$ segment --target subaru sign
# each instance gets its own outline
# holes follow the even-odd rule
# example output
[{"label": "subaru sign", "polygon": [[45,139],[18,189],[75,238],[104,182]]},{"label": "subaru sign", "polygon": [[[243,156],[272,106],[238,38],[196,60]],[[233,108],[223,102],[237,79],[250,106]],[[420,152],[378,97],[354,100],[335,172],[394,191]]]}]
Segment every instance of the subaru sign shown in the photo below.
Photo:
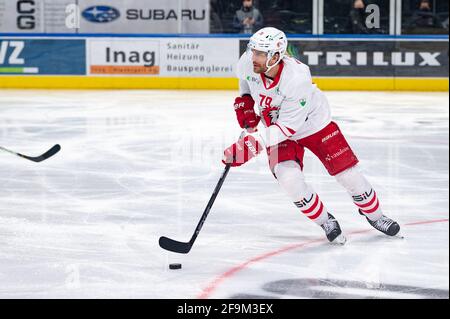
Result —
[{"label": "subaru sign", "polygon": [[88,21],[95,23],[106,23],[111,22],[119,18],[120,16],[120,12],[116,9],[112,7],[108,6],[93,6],[84,10],[82,13],[83,18],[87,20]]}]

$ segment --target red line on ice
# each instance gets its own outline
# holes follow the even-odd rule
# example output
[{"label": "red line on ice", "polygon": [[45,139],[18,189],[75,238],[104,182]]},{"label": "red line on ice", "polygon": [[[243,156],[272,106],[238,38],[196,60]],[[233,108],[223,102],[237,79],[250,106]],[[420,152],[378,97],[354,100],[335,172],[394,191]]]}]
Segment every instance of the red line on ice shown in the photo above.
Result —
[{"label": "red line on ice", "polygon": [[[249,265],[254,264],[271,257],[276,256],[281,254],[295,249],[304,248],[313,244],[318,243],[327,242],[327,239],[316,239],[301,243],[289,245],[276,250],[271,251],[266,253],[252,258],[238,265],[231,268],[217,277],[211,282],[202,291],[197,297],[199,299],[205,299],[209,298],[212,293],[226,280],[248,267]],[[431,220],[414,222],[403,224],[403,226],[407,226],[420,225],[444,222],[448,222],[450,219],[439,219],[435,220]],[[351,235],[368,233],[374,231],[372,228],[367,230],[361,230],[353,231],[346,234]]]}]

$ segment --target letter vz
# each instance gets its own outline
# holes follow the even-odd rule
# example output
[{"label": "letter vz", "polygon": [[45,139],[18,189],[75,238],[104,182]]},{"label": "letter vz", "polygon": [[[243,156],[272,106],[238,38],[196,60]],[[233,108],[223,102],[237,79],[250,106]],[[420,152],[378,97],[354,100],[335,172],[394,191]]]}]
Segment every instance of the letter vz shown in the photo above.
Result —
[{"label": "letter vz", "polygon": [[24,49],[25,45],[25,41],[0,41],[0,65],[4,64],[17,65],[21,65],[25,64],[24,58],[19,58]]},{"label": "letter vz", "polygon": [[366,192],[360,195],[352,196],[353,200],[356,202],[360,202],[366,200],[371,197],[372,192],[373,194],[373,189],[371,189],[370,192]]},{"label": "letter vz", "polygon": [[299,201],[293,203],[299,208],[302,208],[308,205],[312,200],[314,196],[313,194],[312,194],[309,200],[305,198]]}]

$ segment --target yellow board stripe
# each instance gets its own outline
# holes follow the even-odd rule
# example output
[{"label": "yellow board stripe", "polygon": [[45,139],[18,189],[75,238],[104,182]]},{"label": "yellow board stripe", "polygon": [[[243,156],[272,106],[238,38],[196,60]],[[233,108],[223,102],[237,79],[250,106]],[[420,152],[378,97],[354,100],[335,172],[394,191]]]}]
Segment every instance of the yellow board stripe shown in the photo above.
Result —
[{"label": "yellow board stripe", "polygon": [[315,83],[323,90],[346,90],[369,91],[432,91],[449,92],[449,78],[343,78],[321,77],[314,79]]},{"label": "yellow board stripe", "polygon": [[[238,89],[238,80],[234,78],[175,78],[153,77],[106,77],[84,76],[0,76],[0,88],[61,89]],[[352,78],[330,77],[320,77],[314,79],[315,83],[323,90],[387,91],[436,91],[449,92],[449,78]]]},{"label": "yellow board stripe", "polygon": [[26,88],[49,89],[235,89],[239,86],[237,79],[231,78],[174,78],[152,77],[116,77],[72,76],[8,76],[0,77],[0,88]]}]

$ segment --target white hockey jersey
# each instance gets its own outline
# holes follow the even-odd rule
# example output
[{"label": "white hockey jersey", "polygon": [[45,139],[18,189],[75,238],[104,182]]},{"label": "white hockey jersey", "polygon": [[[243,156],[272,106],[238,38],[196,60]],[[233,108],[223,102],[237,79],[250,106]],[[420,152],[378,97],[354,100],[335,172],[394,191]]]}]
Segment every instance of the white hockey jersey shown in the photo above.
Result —
[{"label": "white hockey jersey", "polygon": [[266,147],[275,145],[288,139],[297,140],[318,132],[331,122],[330,107],[325,96],[312,81],[311,74],[308,66],[291,57],[284,57],[277,75],[272,82],[262,74],[253,73],[253,65],[251,54],[246,52],[241,57],[237,66],[237,75],[239,79],[241,96],[245,94],[250,94],[259,110],[265,129],[260,131],[260,135]]}]

